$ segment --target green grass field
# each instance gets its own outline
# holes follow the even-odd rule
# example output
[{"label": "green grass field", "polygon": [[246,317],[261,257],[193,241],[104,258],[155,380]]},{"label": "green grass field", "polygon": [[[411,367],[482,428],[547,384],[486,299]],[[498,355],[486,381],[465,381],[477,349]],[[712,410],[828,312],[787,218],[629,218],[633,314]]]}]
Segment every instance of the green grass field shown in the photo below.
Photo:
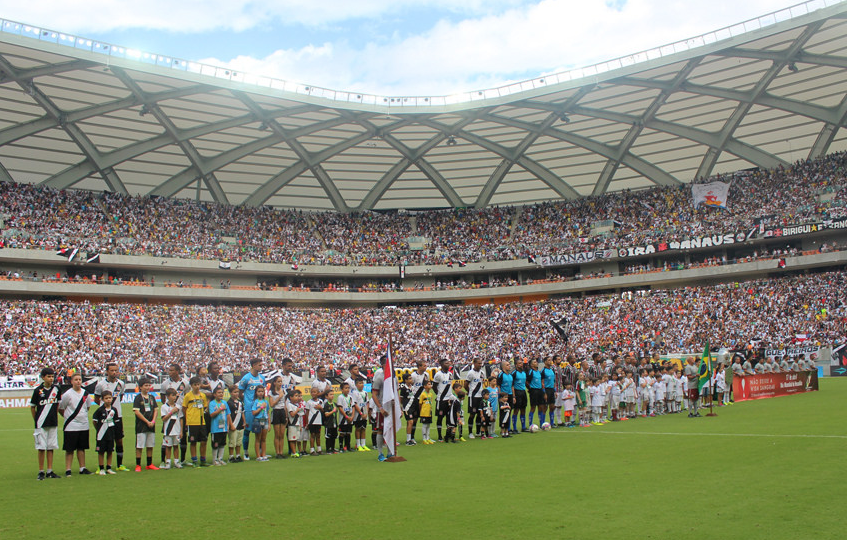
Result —
[{"label": "green grass field", "polygon": [[[0,473],[1,538],[154,538],[198,535],[203,537],[372,538],[530,538],[553,533],[553,538],[702,538],[717,539],[844,538],[839,509],[847,478],[843,460],[847,449],[847,379],[822,379],[820,392],[744,403],[717,409],[718,417],[691,419],[682,414],[590,427],[521,435],[514,438],[399,448],[407,463],[377,463],[375,452],[238,464],[194,470],[148,471],[37,482],[29,410],[0,410],[0,454],[5,458]],[[96,453],[89,451],[88,466],[96,465]],[[58,453],[57,470],[63,470],[63,454]]]}]

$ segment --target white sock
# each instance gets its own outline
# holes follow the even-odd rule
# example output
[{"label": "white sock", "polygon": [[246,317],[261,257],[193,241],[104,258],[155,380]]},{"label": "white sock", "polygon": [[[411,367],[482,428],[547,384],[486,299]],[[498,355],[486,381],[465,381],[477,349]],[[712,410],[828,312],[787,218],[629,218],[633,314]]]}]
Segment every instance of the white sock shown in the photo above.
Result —
[{"label": "white sock", "polygon": [[318,453],[322,452],[322,450],[321,446],[317,446],[317,452],[320,452]]},{"label": "white sock", "polygon": [[412,437],[410,433],[407,433],[406,438],[407,442],[410,441],[411,441]]},{"label": "white sock", "polygon": [[377,434],[376,438],[377,446],[378,451],[381,453],[383,452],[384,439],[382,434]]}]

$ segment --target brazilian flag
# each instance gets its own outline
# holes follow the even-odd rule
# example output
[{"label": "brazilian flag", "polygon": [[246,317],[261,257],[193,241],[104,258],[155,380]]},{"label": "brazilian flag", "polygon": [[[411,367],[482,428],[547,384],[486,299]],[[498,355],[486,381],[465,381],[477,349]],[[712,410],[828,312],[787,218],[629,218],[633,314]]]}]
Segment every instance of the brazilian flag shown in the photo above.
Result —
[{"label": "brazilian flag", "polygon": [[712,360],[708,342],[707,342],[701,359],[701,363],[699,371],[698,384],[697,388],[699,393],[703,393],[703,388],[707,388],[710,386],[711,374],[711,362]]}]

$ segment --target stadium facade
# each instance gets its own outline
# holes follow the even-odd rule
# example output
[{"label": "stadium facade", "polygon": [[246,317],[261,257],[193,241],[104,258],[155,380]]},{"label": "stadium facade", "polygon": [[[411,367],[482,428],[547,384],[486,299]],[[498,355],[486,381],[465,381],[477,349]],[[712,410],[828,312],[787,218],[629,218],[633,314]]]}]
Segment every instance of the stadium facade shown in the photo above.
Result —
[{"label": "stadium facade", "polygon": [[[847,2],[813,1],[684,41],[584,68],[454,96],[377,96],[338,91],[244,74],[9,21],[0,21],[0,180],[70,189],[182,198],[226,204],[340,212],[488,206],[587,197],[621,190],[682,185],[694,179],[749,168],[773,168],[847,149]],[[819,253],[820,244],[844,238],[843,229],[819,230],[756,238],[733,230],[733,245],[710,241],[660,253],[642,245],[585,260],[563,260],[542,266],[538,260],[482,261],[456,267],[441,265],[407,266],[400,278],[397,266],[334,266],[277,264],[103,254],[95,266],[80,259],[65,261],[44,250],[0,249],[0,264],[24,274],[103,273],[129,280],[155,278],[157,287],[19,279],[0,281],[3,295],[175,302],[261,302],[350,305],[537,300],[564,294],[580,294],[742,279],[787,271],[842,267],[847,261],[845,251]],[[393,280],[403,287],[425,284],[424,289],[389,292],[306,290],[296,284],[311,280],[347,282]],[[435,290],[430,284],[453,279],[481,282],[515,280],[512,286]],[[657,267],[670,260],[679,270],[624,276],[623,265],[648,262]],[[758,250],[776,247],[794,252],[778,270],[774,259],[750,259]],[[548,280],[556,267],[596,280]],[[710,256],[739,263],[704,268],[689,264]]]},{"label": "stadium facade", "polygon": [[9,21],[0,21],[0,179],[51,186],[215,201],[224,204],[349,211],[502,205],[598,195],[609,191],[686,183],[696,178],[753,167],[770,168],[846,148],[847,91],[847,2],[815,0],[676,43],[588,67],[454,96],[377,96],[332,90],[245,74]]}]

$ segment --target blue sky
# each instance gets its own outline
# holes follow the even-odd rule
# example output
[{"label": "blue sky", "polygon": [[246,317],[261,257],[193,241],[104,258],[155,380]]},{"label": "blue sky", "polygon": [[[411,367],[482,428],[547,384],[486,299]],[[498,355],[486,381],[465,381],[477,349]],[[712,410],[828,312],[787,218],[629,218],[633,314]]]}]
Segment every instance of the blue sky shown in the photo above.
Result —
[{"label": "blue sky", "polygon": [[391,95],[440,95],[496,86],[509,82],[605,60],[693,36],[792,5],[784,0],[649,0],[393,0],[184,0],[180,1],[150,0],[144,3],[110,0],[39,0],[27,2],[0,0],[0,17],[169,56],[230,67],[241,72],[249,72],[336,89]]}]

